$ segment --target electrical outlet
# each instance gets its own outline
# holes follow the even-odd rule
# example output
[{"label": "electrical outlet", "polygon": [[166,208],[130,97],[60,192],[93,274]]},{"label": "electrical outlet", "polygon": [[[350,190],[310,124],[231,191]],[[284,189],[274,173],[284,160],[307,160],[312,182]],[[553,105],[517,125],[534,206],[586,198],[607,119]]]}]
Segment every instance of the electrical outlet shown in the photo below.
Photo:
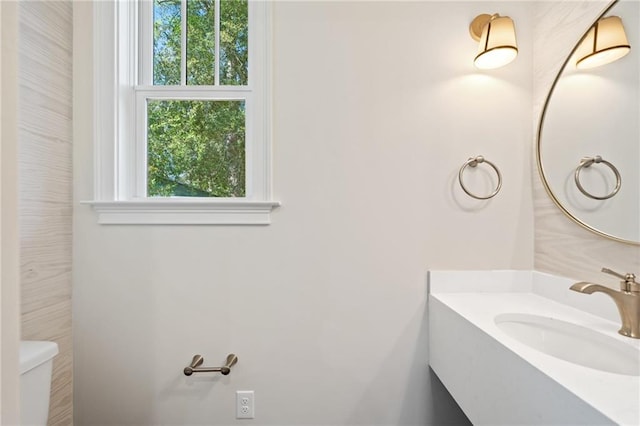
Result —
[{"label": "electrical outlet", "polygon": [[254,391],[236,391],[236,419],[251,419],[255,418],[254,399]]}]

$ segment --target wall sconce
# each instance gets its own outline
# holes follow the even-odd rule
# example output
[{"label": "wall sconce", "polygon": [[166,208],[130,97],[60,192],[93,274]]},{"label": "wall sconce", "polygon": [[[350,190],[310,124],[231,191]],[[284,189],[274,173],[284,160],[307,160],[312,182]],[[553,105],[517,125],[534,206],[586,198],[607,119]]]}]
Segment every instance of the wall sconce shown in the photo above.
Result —
[{"label": "wall sconce", "polygon": [[497,14],[490,15],[486,14],[481,14],[476,17],[469,26],[470,33],[473,39],[479,42],[479,46],[478,53],[474,60],[474,64],[477,68],[484,69],[491,69],[501,67],[508,64],[516,58],[518,52],[516,40],[514,22],[510,17]]},{"label": "wall sconce", "polygon": [[630,46],[628,42],[621,18],[617,16],[611,16],[602,19],[595,23],[584,38],[576,52],[577,61],[575,66],[579,69],[587,69],[596,67],[616,61],[626,55],[630,50]]}]

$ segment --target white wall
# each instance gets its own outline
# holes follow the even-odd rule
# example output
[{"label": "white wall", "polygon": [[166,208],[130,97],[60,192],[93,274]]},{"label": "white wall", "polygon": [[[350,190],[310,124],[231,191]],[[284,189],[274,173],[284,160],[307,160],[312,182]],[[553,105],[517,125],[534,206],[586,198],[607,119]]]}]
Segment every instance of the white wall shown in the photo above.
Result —
[{"label": "white wall", "polygon": [[[234,424],[234,391],[256,390],[256,425],[361,425],[459,424],[465,420],[438,380],[427,370],[426,277],[427,269],[532,268],[533,236],[531,193],[531,3],[514,2],[473,2],[279,2],[274,4],[274,194],[282,203],[269,227],[99,226],[93,211],[78,201],[92,198],[90,4],[75,3],[74,285],[75,423],[84,424]],[[474,15],[499,11],[516,20],[521,56],[507,68],[478,74],[471,65],[477,46],[467,32]],[[480,153],[501,167],[505,183],[499,195],[487,203],[464,196],[454,179],[466,158]],[[187,379],[180,373],[195,353],[203,354],[208,365],[221,363],[228,352],[236,352],[240,361],[228,377],[210,375]]]}]

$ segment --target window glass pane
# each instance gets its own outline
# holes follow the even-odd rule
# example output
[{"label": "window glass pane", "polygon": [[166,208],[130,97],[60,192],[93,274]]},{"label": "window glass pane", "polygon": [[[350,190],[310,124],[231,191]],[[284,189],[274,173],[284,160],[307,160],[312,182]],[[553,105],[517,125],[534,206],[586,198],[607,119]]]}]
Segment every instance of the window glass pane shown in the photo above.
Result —
[{"label": "window glass pane", "polygon": [[153,15],[154,22],[153,69],[153,81],[154,85],[175,85],[180,84],[181,40],[181,7],[180,0],[154,0]]},{"label": "window glass pane", "polygon": [[187,84],[196,85],[215,85],[215,4],[214,0],[187,0]]},{"label": "window glass pane", "polygon": [[220,84],[227,85],[248,85],[248,4],[247,0],[221,0],[220,11]]},{"label": "window glass pane", "polygon": [[245,101],[173,100],[149,100],[147,104],[148,112],[148,196],[244,197],[245,193]]}]

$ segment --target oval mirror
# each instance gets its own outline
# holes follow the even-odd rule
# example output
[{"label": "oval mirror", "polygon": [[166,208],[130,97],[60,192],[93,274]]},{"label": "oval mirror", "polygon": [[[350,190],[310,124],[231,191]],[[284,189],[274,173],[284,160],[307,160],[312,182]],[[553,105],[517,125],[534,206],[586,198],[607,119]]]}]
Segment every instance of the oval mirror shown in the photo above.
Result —
[{"label": "oval mirror", "polygon": [[537,148],[537,162],[543,183],[548,193],[561,210],[577,223],[596,233],[619,241],[640,244],[640,62],[640,33],[639,28],[640,2],[620,0],[611,5],[578,43],[565,63],[553,84],[546,101],[538,131]]}]

